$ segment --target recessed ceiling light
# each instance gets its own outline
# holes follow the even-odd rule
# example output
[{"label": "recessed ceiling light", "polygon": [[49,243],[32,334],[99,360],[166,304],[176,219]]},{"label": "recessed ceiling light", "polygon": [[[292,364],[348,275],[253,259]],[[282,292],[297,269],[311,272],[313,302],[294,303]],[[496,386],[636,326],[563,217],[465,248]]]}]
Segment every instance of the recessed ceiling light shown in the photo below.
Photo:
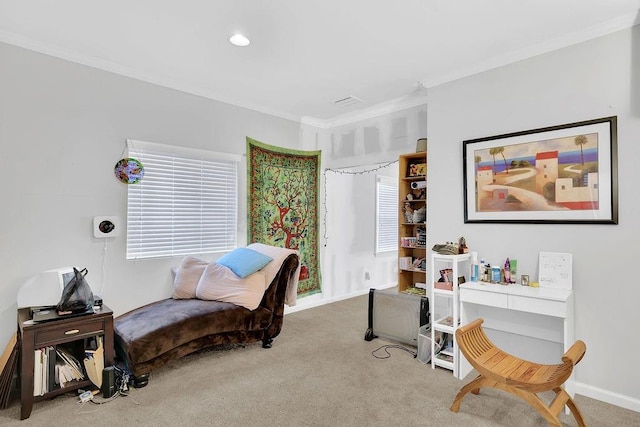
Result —
[{"label": "recessed ceiling light", "polygon": [[229,40],[232,44],[236,46],[243,47],[247,46],[250,44],[250,40],[243,35],[241,34],[234,34]]}]

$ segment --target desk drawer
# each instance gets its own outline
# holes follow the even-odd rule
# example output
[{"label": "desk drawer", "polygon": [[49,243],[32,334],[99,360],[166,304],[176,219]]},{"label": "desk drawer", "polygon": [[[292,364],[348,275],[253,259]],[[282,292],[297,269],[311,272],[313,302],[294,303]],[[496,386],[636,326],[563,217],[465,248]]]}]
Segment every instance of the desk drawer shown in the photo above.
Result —
[{"label": "desk drawer", "polygon": [[565,318],[567,315],[567,303],[562,301],[557,301],[519,296],[509,295],[508,306],[509,309],[527,312],[556,317]]},{"label": "desk drawer", "polygon": [[505,308],[507,308],[507,295],[498,293],[481,290],[471,289],[460,289],[460,301],[470,303],[491,306]]},{"label": "desk drawer", "polygon": [[95,319],[95,320],[70,323],[62,325],[55,325],[53,322],[50,327],[41,328],[35,331],[35,342],[36,346],[57,341],[67,341],[71,340],[75,337],[84,337],[104,334],[104,319]]}]

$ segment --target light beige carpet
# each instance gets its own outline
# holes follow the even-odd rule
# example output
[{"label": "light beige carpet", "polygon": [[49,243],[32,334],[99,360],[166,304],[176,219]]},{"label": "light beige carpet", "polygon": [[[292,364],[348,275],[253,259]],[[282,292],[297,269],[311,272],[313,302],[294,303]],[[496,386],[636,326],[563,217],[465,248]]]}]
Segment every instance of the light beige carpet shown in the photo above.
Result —
[{"label": "light beige carpet", "polygon": [[[148,387],[132,390],[130,397],[120,397],[104,405],[80,404],[76,396],[64,395],[53,400],[36,403],[30,419],[19,422],[19,403],[15,402],[0,414],[0,426],[49,426],[56,424],[71,426],[174,426],[178,425],[207,426],[452,426],[546,426],[544,419],[524,402],[508,394],[493,390],[482,390],[479,396],[467,395],[458,414],[449,411],[449,407],[460,387],[465,383],[454,378],[449,371],[422,364],[405,351],[390,349],[391,357],[383,360],[374,358],[371,352],[387,342],[377,339],[370,342],[364,341],[367,315],[367,295],[291,314],[285,317],[283,330],[271,349],[262,349],[259,343],[228,350],[205,351],[188,357],[152,373]],[[577,395],[577,401],[589,426],[640,426],[640,414]],[[562,414],[563,425],[577,425],[571,416]]]}]

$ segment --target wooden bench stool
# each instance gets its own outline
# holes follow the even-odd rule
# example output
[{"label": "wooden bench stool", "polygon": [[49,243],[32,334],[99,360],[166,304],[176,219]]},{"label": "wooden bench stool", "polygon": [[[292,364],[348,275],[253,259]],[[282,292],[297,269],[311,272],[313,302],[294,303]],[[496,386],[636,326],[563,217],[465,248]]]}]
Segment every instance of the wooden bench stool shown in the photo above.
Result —
[{"label": "wooden bench stool", "polygon": [[[562,363],[554,365],[548,365],[535,363],[518,358],[499,349],[487,337],[482,327],[483,319],[479,318],[465,326],[458,328],[455,333],[458,345],[463,354],[471,364],[479,373],[478,377],[460,389],[450,409],[454,412],[458,412],[463,398],[467,393],[471,392],[477,395],[481,387],[493,387],[513,394],[520,397],[536,409],[551,426],[561,426],[558,415],[566,403],[579,426],[585,426],[582,414],[569,394],[563,389],[562,385],[570,376],[574,367],[584,356],[586,349],[585,342],[577,340],[562,357]],[[548,407],[536,393],[552,390],[557,394]]]}]

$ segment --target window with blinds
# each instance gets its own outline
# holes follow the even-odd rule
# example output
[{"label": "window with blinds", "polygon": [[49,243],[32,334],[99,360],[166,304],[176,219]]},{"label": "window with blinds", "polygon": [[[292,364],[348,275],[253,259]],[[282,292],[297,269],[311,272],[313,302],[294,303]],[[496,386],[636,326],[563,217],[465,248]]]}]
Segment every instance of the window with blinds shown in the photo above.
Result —
[{"label": "window with blinds", "polygon": [[376,176],[376,245],[375,254],[379,253],[392,251],[396,251],[398,246],[398,187],[397,180],[386,176]]},{"label": "window with blinds", "polygon": [[128,140],[129,157],[135,158],[141,162],[144,168],[144,176],[139,183],[128,185],[127,218],[127,259],[133,259],[210,253],[228,251],[236,247],[237,228],[238,170],[239,156],[134,140]]}]

